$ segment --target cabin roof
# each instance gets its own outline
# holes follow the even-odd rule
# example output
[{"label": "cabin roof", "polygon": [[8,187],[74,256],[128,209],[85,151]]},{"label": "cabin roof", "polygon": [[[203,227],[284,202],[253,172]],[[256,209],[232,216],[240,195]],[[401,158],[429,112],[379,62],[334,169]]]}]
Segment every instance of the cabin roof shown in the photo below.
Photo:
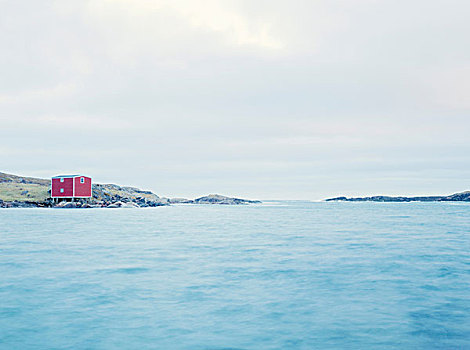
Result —
[{"label": "cabin roof", "polygon": [[74,175],[59,175],[51,177],[53,178],[64,178],[79,177],[83,176],[85,175],[76,174]]}]

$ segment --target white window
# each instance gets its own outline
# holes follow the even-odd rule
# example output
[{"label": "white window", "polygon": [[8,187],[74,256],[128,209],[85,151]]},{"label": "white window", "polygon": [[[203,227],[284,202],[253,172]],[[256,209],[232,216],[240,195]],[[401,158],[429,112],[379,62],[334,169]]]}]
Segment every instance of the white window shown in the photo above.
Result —
[{"label": "white window", "polygon": [[60,178],[60,182],[64,183],[62,182],[64,182],[64,178]]},{"label": "white window", "polygon": [[84,177],[81,177],[80,179],[80,183],[83,183],[81,184],[85,183],[85,181]]},{"label": "white window", "polygon": [[62,187],[60,190],[60,193],[64,193],[64,189]]}]

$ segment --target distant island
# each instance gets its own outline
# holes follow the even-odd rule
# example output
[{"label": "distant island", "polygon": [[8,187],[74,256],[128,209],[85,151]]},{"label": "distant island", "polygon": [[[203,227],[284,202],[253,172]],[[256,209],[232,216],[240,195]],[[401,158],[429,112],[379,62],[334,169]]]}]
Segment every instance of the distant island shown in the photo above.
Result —
[{"label": "distant island", "polygon": [[59,203],[54,203],[51,198],[50,189],[51,180],[38,178],[19,176],[0,172],[0,208],[32,208],[36,207],[73,208],[123,208],[154,207],[175,204],[208,204],[231,205],[243,205],[261,203],[260,201],[229,197],[216,194],[212,194],[194,199],[160,197],[152,192],[133,187],[114,185],[116,184],[92,184],[92,199],[87,201],[83,200],[77,200],[73,202],[64,201]]},{"label": "distant island", "polygon": [[467,202],[470,201],[470,191],[463,192],[445,196],[419,196],[415,197],[393,196],[384,196],[358,197],[353,198],[341,197],[330,198],[325,200],[326,202],[333,201],[362,202],[443,202],[456,201],[460,202],[463,201]]}]

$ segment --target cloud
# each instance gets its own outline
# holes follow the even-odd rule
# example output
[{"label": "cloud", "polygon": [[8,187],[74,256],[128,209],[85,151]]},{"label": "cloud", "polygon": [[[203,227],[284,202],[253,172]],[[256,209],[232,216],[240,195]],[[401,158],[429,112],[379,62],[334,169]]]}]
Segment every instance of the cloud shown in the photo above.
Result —
[{"label": "cloud", "polygon": [[0,22],[2,26],[0,66],[0,136],[2,143],[0,162],[6,171],[42,176],[67,171],[90,172],[97,180],[142,186],[162,194],[190,196],[212,192],[267,198],[320,198],[333,194],[369,193],[374,190],[384,193],[443,193],[465,189],[469,170],[468,113],[470,107],[468,95],[468,3],[462,0],[404,1],[373,0],[263,1],[228,0],[184,1],[68,0],[40,2],[26,1],[3,2]]}]

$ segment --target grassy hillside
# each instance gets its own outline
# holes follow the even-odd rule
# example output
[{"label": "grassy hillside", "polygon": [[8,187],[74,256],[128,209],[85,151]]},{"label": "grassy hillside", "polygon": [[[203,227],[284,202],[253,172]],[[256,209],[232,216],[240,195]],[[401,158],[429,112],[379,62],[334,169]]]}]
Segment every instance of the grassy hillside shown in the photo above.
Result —
[{"label": "grassy hillside", "polygon": [[7,202],[11,201],[30,202],[43,202],[50,197],[49,190],[50,182],[49,180],[11,175],[10,174],[0,173],[0,199]]}]

